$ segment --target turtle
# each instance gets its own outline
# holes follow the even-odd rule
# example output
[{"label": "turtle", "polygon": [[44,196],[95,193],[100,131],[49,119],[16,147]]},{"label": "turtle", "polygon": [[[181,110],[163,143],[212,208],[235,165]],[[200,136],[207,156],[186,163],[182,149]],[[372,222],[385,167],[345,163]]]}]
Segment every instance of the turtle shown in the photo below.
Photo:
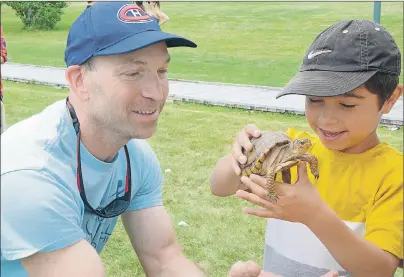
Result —
[{"label": "turtle", "polygon": [[305,161],[309,163],[311,173],[314,175],[315,179],[319,179],[318,164],[318,160],[316,156],[307,152],[312,145],[309,138],[301,138],[293,140],[284,133],[279,131],[262,131],[260,136],[257,138],[252,137],[251,142],[253,146],[252,150],[248,152],[244,148],[242,152],[247,158],[246,163],[242,164],[239,163],[241,171],[241,176],[245,176],[249,177],[252,173],[266,178],[266,187],[269,199],[273,202],[277,202],[278,198],[275,192],[275,179],[278,172],[281,172],[283,183],[291,183],[291,177],[290,168],[297,165],[301,161]]}]

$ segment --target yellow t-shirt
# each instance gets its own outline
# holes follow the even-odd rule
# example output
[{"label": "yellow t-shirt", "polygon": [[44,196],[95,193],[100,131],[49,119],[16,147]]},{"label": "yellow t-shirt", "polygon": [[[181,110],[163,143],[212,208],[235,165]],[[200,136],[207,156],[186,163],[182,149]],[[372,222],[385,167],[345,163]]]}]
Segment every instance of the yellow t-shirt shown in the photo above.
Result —
[{"label": "yellow t-shirt", "polygon": [[[317,189],[322,198],[337,214],[342,221],[353,231],[384,250],[389,252],[401,259],[403,258],[403,153],[385,143],[381,143],[375,147],[361,154],[347,154],[327,149],[322,144],[318,136],[291,128],[285,132],[292,139],[307,137],[311,139],[313,145],[309,151],[318,157],[319,163],[319,179],[315,179],[308,167],[308,175],[311,181]],[[279,260],[283,259],[301,264],[310,265],[317,268],[325,268],[342,270],[318,239],[304,225],[270,219],[267,226],[266,243],[267,247],[271,253],[266,256],[279,255]],[[291,169],[292,183],[297,180],[297,170],[295,166]],[[274,262],[276,258],[267,258]],[[280,173],[277,178],[280,182]]]}]

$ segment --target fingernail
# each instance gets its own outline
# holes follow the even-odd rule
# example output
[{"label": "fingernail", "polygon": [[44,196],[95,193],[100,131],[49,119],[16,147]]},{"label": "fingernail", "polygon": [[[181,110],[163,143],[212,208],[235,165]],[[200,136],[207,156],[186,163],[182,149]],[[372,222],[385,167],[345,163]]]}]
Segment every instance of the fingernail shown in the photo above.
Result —
[{"label": "fingernail", "polygon": [[239,162],[243,164],[246,162],[246,157],[244,156],[242,156],[239,158]]}]

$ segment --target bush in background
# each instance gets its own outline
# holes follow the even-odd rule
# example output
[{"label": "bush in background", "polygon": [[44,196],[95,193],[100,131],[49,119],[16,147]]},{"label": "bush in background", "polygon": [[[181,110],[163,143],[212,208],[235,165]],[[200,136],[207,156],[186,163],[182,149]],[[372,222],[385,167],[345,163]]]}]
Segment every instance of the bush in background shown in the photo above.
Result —
[{"label": "bush in background", "polygon": [[16,15],[20,17],[24,25],[24,28],[27,29],[50,30],[54,28],[56,24],[60,21],[65,8],[68,6],[68,3],[63,1],[52,2],[44,1],[38,1],[36,2],[5,2],[2,4],[6,4],[9,6],[15,11]]}]

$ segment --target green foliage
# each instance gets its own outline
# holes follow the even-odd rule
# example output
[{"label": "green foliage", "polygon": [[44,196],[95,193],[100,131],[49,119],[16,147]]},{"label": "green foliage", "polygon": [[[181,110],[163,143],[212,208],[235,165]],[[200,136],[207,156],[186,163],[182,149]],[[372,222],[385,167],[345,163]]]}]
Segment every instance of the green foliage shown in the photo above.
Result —
[{"label": "green foliage", "polygon": [[57,23],[61,20],[61,15],[65,12],[63,11],[68,5],[68,3],[63,1],[57,2],[40,1],[32,2],[24,2],[20,1],[18,2],[4,2],[9,6],[15,11],[16,15],[20,17],[24,25],[24,28],[27,29],[50,30],[54,28]]}]

